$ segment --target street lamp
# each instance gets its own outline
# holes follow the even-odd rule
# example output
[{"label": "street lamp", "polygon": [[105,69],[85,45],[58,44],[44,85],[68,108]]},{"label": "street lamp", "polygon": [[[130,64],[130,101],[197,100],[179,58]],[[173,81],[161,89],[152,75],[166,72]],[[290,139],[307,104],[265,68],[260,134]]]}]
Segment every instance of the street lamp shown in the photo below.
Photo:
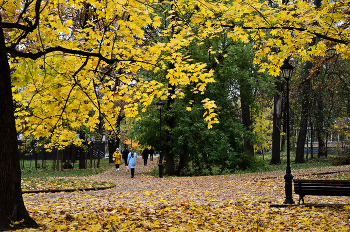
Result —
[{"label": "street lamp", "polygon": [[282,77],[286,80],[286,89],[287,93],[286,100],[286,117],[287,137],[287,160],[286,175],[284,176],[285,182],[285,191],[286,197],[284,203],[285,204],[294,204],[295,202],[293,201],[292,192],[292,185],[293,175],[291,174],[290,159],[290,128],[289,121],[290,123],[289,110],[289,81],[292,75],[294,67],[290,64],[288,63],[289,59],[285,59],[283,64],[280,69],[281,69],[281,73]]},{"label": "street lamp", "polygon": [[159,108],[160,116],[160,135],[159,139],[160,143],[159,148],[159,155],[160,153],[159,160],[159,165],[158,163],[159,169],[159,177],[162,178],[163,176],[163,155],[161,151],[161,111],[164,105],[165,104],[161,101],[160,101],[156,103],[158,110]]}]

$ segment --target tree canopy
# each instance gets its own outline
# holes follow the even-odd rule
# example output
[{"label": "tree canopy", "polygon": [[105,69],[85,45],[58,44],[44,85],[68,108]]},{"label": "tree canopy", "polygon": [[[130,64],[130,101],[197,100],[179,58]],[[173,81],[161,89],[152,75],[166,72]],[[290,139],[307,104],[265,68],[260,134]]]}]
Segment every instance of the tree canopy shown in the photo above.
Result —
[{"label": "tree canopy", "polygon": [[[145,81],[138,73],[142,70],[151,70],[155,73],[168,68],[165,63],[170,62],[174,66],[165,77],[178,90],[170,97],[182,96],[181,89],[191,83],[197,83],[194,91],[204,91],[206,83],[212,82],[212,71],[207,71],[204,63],[194,63],[177,51],[189,43],[184,37],[189,37],[190,25],[179,30],[175,37],[168,36],[167,28],[160,28],[160,19],[146,3],[124,1],[99,3],[95,2],[45,2],[37,1],[35,6],[30,2],[23,3],[22,14],[11,12],[11,4],[7,1],[3,6],[2,15],[8,54],[10,55],[10,63],[13,68],[14,100],[18,101],[17,116],[17,131],[23,131],[25,137],[32,136],[36,139],[43,138],[50,138],[50,146],[57,144],[65,145],[72,141],[80,143],[76,138],[76,130],[83,124],[93,129],[102,121],[107,130],[113,130],[121,108],[116,102],[123,101],[125,114],[128,118],[136,116],[138,111],[138,103],[142,105],[144,110],[150,105],[155,97],[165,99],[169,94],[166,87],[160,81],[152,80]],[[169,38],[169,41],[163,43],[159,41],[155,42],[149,38],[153,36]],[[207,118],[210,125],[213,114],[208,114]],[[210,110],[213,106],[208,103],[204,105]]]},{"label": "tree canopy", "polygon": [[[115,102],[124,101],[123,108],[127,117],[135,117],[138,112],[138,103],[142,104],[142,112],[151,104],[154,98],[183,97],[183,86],[195,83],[193,91],[204,92],[207,83],[213,82],[212,71],[206,69],[206,63],[196,63],[183,49],[187,48],[192,41],[198,41],[219,36],[227,29],[229,37],[236,41],[254,41],[256,53],[254,63],[260,65],[261,71],[268,70],[271,75],[279,75],[279,68],[286,57],[300,58],[304,61],[313,59],[314,56],[324,56],[326,50],[331,48],[345,58],[349,57],[348,47],[347,12],[345,1],[331,2],[323,2],[323,8],[317,9],[309,2],[298,2],[294,4],[260,3],[253,1],[235,1],[231,3],[224,1],[207,2],[193,1],[120,1],[116,3],[112,1],[97,2],[93,1],[49,1],[24,2],[19,5],[6,0],[2,5],[1,15],[10,62],[13,72],[14,97],[19,103],[16,113],[18,132],[24,131],[25,137],[50,138],[50,146],[57,143],[64,145],[72,141],[78,144],[82,141],[76,140],[76,130],[82,123],[93,129],[102,121],[106,129],[113,131],[121,108]],[[150,70],[155,74],[167,69],[166,80],[178,90],[171,94],[161,80],[143,80],[139,70]],[[214,102],[206,101],[208,127],[217,122]],[[312,46],[308,45],[313,37],[321,38]],[[170,69],[167,63],[173,64]]]}]

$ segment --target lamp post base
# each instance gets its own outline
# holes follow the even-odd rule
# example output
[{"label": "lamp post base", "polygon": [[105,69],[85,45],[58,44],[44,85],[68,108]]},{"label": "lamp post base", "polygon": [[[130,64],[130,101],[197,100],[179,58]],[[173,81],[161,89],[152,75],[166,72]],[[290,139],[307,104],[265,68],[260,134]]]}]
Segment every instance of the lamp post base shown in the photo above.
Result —
[{"label": "lamp post base", "polygon": [[291,173],[290,168],[287,168],[287,171],[285,177],[284,175],[285,183],[285,191],[286,197],[284,202],[282,203],[287,204],[293,204],[295,203],[292,196],[292,185],[293,175]]},{"label": "lamp post base", "polygon": [[159,178],[163,178],[163,163],[159,163],[158,165],[159,169]]}]

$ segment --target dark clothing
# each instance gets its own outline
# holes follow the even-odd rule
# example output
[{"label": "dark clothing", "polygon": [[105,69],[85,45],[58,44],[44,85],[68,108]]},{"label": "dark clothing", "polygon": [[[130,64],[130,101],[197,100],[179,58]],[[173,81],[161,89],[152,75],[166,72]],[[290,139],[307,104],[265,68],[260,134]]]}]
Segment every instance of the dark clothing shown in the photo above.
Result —
[{"label": "dark clothing", "polygon": [[152,146],[150,150],[149,149],[150,160],[153,161],[154,150]]},{"label": "dark clothing", "polygon": [[142,155],[143,160],[144,158],[144,164],[146,167],[147,163],[149,152],[148,148],[147,147],[143,150]]},{"label": "dark clothing", "polygon": [[144,159],[148,159],[149,151],[147,147],[143,150],[142,154],[142,158]]},{"label": "dark clothing", "polygon": [[129,151],[127,148],[125,148],[122,154],[122,157],[125,163],[125,166],[129,165],[127,163],[127,162]]},{"label": "dark clothing", "polygon": [[131,172],[131,178],[134,178],[134,173],[135,169],[134,168],[130,168]]}]

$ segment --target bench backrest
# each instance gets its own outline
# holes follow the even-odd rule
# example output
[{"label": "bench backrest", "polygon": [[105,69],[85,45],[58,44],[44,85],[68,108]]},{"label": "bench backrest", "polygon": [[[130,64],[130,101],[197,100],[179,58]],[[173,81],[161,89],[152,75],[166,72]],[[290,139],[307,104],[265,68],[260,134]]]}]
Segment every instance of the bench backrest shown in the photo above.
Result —
[{"label": "bench backrest", "polygon": [[318,195],[339,196],[350,196],[350,181],[344,180],[303,180],[295,179],[294,182],[294,190],[296,194],[309,195]]}]

